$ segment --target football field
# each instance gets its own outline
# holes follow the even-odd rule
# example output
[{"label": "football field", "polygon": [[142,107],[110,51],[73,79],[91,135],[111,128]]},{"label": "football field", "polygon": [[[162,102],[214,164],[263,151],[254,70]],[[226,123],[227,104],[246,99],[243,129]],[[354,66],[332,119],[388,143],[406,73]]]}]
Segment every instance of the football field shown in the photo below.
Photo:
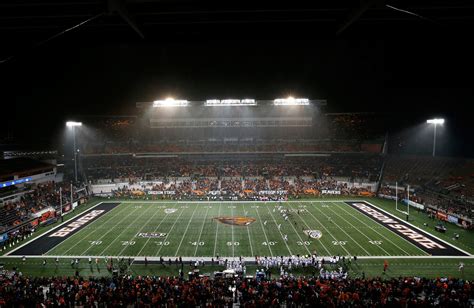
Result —
[{"label": "football field", "polygon": [[[306,255],[315,254],[322,256],[428,256],[428,252],[376,220],[353,207],[349,202],[327,200],[329,201],[275,202],[165,202],[138,201],[122,202],[111,204],[101,203],[86,216],[90,221],[79,218],[71,223],[66,223],[37,240],[60,240],[49,246],[31,241],[26,248],[38,255],[59,256],[139,256],[154,259],[154,257],[237,257]],[[97,211],[104,205],[110,206],[108,211]],[[23,255],[32,253],[24,252],[20,248],[19,253]]]}]

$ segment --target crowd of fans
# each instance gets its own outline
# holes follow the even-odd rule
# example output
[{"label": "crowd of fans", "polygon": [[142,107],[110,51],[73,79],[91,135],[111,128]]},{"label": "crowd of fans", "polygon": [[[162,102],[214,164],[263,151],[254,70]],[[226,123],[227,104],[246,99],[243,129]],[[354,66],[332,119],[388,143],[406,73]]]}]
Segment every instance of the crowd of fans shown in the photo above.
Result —
[{"label": "crowd of fans", "polygon": [[[88,154],[141,153],[146,152],[164,153],[228,152],[316,152],[320,151],[337,152],[362,152],[381,153],[384,133],[381,116],[375,117],[369,114],[342,114],[310,115],[315,118],[311,126],[291,127],[282,126],[273,128],[261,127],[239,126],[239,117],[248,115],[239,113],[239,109],[227,114],[223,109],[221,116],[225,118],[234,118],[235,127],[217,131],[210,122],[208,127],[195,127],[191,129],[185,125],[181,127],[177,126],[171,128],[152,128],[150,121],[146,118],[140,120],[135,117],[105,118],[89,119],[85,122],[89,129],[87,134],[79,135],[82,152]],[[269,117],[288,117],[290,113],[302,117],[308,117],[308,112],[303,110],[279,111],[274,109],[268,110],[260,107],[252,111],[255,117],[258,113],[262,118]],[[189,116],[180,114],[179,120],[188,117],[192,124],[193,119],[208,118],[209,109],[197,109]],[[167,115],[167,120],[172,119],[174,115]]]},{"label": "crowd of fans", "polygon": [[422,187],[412,187],[410,194],[407,194],[405,187],[399,187],[398,194],[394,188],[387,185],[382,185],[379,190],[379,195],[388,196],[392,198],[398,197],[398,200],[406,200],[408,195],[410,201],[412,201],[427,207],[436,211],[441,211],[442,213],[454,215],[471,219],[474,218],[474,206],[464,200],[451,198],[446,195],[428,190]]},{"label": "crowd of fans", "polygon": [[284,277],[269,279],[243,278],[235,277],[231,279],[221,278],[198,277],[187,280],[177,277],[121,276],[115,278],[47,277],[37,278],[27,277],[15,272],[2,272],[0,276],[0,307],[48,307],[53,306],[80,307],[115,306],[154,307],[160,306],[175,307],[230,307],[237,304],[243,307],[273,307],[285,305],[289,307],[314,306],[344,307],[391,306],[409,307],[413,306],[472,307],[473,287],[471,282],[461,279],[450,279],[446,278],[428,279],[413,277],[404,277],[387,279],[377,278],[365,278],[344,279],[338,276]]},{"label": "crowd of fans", "polygon": [[[71,196],[70,187],[70,183],[65,182],[61,183],[48,182],[36,185],[29,185],[23,190],[16,190],[17,197],[6,201],[0,208],[0,232],[8,236],[0,244],[0,248],[10,247],[12,245],[27,238],[36,229],[38,225],[49,220],[56,219],[55,214],[59,207],[60,203],[60,187],[62,192],[62,199],[63,205],[70,203]],[[73,197],[75,201],[86,195],[85,190],[79,190],[78,187],[73,187]],[[33,216],[40,211],[51,207],[52,211],[48,211],[37,217]]]},{"label": "crowd of fans", "polygon": [[138,153],[197,153],[214,152],[231,153],[235,152],[254,153],[287,153],[310,152],[363,152],[380,153],[382,146],[381,142],[367,143],[340,141],[335,142],[324,140],[301,140],[297,142],[284,142],[273,140],[265,140],[265,143],[250,143],[212,142],[200,141],[200,144],[187,142],[186,144],[166,143],[147,144],[125,143],[120,143],[92,144],[85,145],[85,154],[115,154]]},{"label": "crowd of fans", "polygon": [[380,173],[383,158],[378,155],[360,155],[352,156],[341,155],[322,157],[312,157],[272,160],[261,159],[257,160],[229,161],[218,161],[214,160],[204,161],[196,161],[174,158],[139,158],[130,156],[83,157],[84,169],[90,181],[107,179],[111,181],[149,180],[180,177],[254,177],[258,176],[271,177],[294,176],[339,177],[344,177],[350,179],[364,179],[368,181],[376,181]]},{"label": "crowd of fans", "polygon": [[[21,224],[22,222],[31,218],[31,215],[47,207],[58,207],[60,202],[59,188],[61,187],[62,191],[63,204],[70,202],[70,183],[60,183],[48,182],[40,184],[26,187],[21,196],[10,201],[5,201],[5,203],[0,209],[0,227],[7,228],[12,226]],[[78,198],[79,196],[77,192],[74,193],[74,198]]]},{"label": "crowd of fans", "polygon": [[364,186],[355,186],[350,183],[344,182],[339,182],[333,179],[327,178],[323,180],[295,178],[280,178],[266,179],[262,177],[258,177],[250,179],[224,179],[220,180],[215,178],[200,178],[193,180],[168,181],[160,183],[124,185],[113,191],[113,194],[118,197],[124,197],[151,198],[184,200],[188,199],[207,200],[278,200],[290,198],[297,198],[307,195],[338,194],[343,195],[356,195],[373,196],[372,188]]}]

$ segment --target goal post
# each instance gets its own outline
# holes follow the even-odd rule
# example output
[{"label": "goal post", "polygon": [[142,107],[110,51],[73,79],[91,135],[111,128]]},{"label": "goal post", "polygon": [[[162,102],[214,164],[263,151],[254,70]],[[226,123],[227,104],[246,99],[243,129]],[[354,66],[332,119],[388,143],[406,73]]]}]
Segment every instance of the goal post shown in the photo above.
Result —
[{"label": "goal post", "polygon": [[396,210],[406,215],[407,215],[407,219],[408,221],[410,207],[409,200],[409,191],[410,187],[411,186],[407,185],[407,206],[406,211],[401,209],[399,209],[398,204],[398,184],[396,181],[395,185],[396,189],[396,200],[395,198],[396,204]]}]

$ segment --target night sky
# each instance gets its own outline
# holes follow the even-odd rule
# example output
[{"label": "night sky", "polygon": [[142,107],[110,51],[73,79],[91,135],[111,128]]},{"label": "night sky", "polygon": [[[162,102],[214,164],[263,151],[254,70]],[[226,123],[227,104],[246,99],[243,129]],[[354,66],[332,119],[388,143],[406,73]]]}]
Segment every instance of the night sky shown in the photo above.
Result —
[{"label": "night sky", "polygon": [[474,156],[474,149],[470,141],[474,132],[469,110],[474,102],[473,78],[474,66],[474,49],[465,31],[435,27],[412,32],[409,27],[391,29],[389,33],[372,30],[366,33],[360,31],[339,37],[311,35],[310,29],[300,32],[293,26],[286,31],[268,34],[260,28],[254,33],[248,29],[243,34],[236,30],[228,34],[203,35],[190,30],[161,36],[156,32],[142,40],[129,33],[109,37],[105,34],[89,35],[77,30],[37,48],[10,48],[16,58],[0,65],[2,108],[1,124],[2,137],[9,136],[16,140],[48,143],[64,125],[64,121],[79,115],[127,115],[136,113],[135,102],[152,100],[169,96],[193,100],[221,97],[250,97],[258,99],[269,99],[289,95],[328,100],[327,112],[369,112],[389,113],[394,120],[388,128],[396,131],[413,129],[430,117],[443,115],[448,121],[443,133],[447,135],[441,154],[450,155]]}]

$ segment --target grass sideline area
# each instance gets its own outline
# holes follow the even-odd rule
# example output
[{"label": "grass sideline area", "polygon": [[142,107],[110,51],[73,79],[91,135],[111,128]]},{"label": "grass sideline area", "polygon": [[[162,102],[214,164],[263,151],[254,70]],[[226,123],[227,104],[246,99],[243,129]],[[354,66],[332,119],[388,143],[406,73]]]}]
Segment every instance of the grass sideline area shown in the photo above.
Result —
[{"label": "grass sideline area", "polygon": [[[388,260],[389,266],[385,274],[383,271],[383,264],[384,260],[374,260],[360,259],[349,264],[349,278],[374,277],[390,278],[399,277],[424,277],[428,278],[451,277],[461,278],[469,280],[474,280],[474,259],[469,259],[461,260],[465,264],[463,273],[458,270],[460,260],[451,259],[406,259]],[[71,266],[71,259],[60,259],[57,265],[53,258],[46,258],[47,263],[43,266],[43,259],[28,259],[24,262],[19,258],[2,258],[0,262],[6,270],[11,270],[16,269],[24,274],[34,277],[57,276],[74,276],[76,272],[76,267]],[[173,264],[171,265],[162,265],[154,263],[146,266],[143,264],[132,264],[128,272],[133,275],[164,276],[178,276],[181,266]],[[77,268],[80,276],[85,277],[111,277],[113,273],[108,271],[104,259],[100,260],[99,266],[96,266],[94,260],[90,266],[87,259],[81,259]],[[309,268],[297,268],[287,271],[295,276],[303,276],[318,275],[319,273],[316,269],[308,267]],[[223,266],[213,265],[199,266],[200,274],[207,274],[212,275],[216,271],[221,271],[225,269]],[[247,275],[255,275],[256,270],[261,268],[255,265],[247,265]],[[184,270],[186,278],[188,272],[195,268],[185,261]],[[272,276],[276,277],[280,274],[279,269],[271,268]],[[337,267],[325,266],[329,271]]]}]

